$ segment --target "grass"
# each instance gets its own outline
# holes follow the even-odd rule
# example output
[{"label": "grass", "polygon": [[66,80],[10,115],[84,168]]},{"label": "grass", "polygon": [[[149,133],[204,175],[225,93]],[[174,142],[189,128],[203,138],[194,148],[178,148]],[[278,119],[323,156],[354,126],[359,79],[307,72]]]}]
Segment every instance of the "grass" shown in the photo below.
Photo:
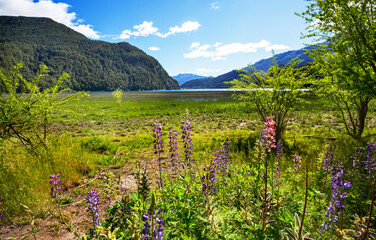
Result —
[{"label": "grass", "polygon": [[[256,141],[259,137],[259,130],[264,127],[255,112],[247,108],[244,103],[233,101],[230,92],[174,92],[172,93],[124,93],[123,102],[119,108],[110,93],[91,93],[90,97],[61,106],[54,114],[48,145],[48,151],[40,150],[40,155],[36,157],[14,143],[3,142],[0,150],[0,196],[2,200],[0,211],[5,216],[0,223],[25,223],[22,204],[28,206],[37,217],[44,218],[50,213],[53,206],[49,196],[48,176],[55,173],[60,173],[66,190],[81,184],[83,179],[92,176],[105,169],[118,169],[124,166],[134,166],[137,161],[150,162],[154,159],[152,141],[152,123],[162,123],[164,136],[168,136],[168,131],[172,129],[180,133],[180,121],[188,109],[192,124],[193,157],[198,163],[196,170],[200,177],[204,174],[203,166],[210,164],[216,151],[227,137],[231,143],[230,147],[234,164],[226,189],[212,199],[212,205],[205,204],[201,191],[201,182],[192,182],[185,178],[170,182],[167,188],[157,192],[165,217],[167,239],[180,239],[178,233],[189,239],[203,239],[203,232],[214,239],[237,239],[252,234],[257,238],[282,239],[284,227],[291,228],[294,223],[294,213],[301,214],[304,197],[304,173],[293,174],[291,159],[292,154],[299,154],[310,169],[309,201],[306,218],[305,231],[311,232],[318,238],[317,229],[324,219],[323,215],[330,199],[330,178],[323,178],[321,169],[326,150],[332,149],[337,159],[343,161],[348,169],[352,163],[349,158],[356,153],[356,143],[341,132],[342,126],[336,111],[327,99],[310,96],[305,97],[295,108],[285,133],[284,150],[284,159],[281,164],[281,170],[283,177],[280,192],[280,202],[273,218],[277,222],[265,232],[260,230],[258,219],[259,205],[255,188],[260,183],[257,177],[258,165],[255,149]],[[345,216],[351,217],[355,212],[364,216],[370,203],[363,200],[369,196],[366,185],[361,183],[361,179],[349,174],[357,191],[347,199],[352,204]],[[369,108],[368,127],[364,134],[367,141],[375,135],[375,120],[376,108],[374,102]],[[141,203],[135,200],[141,213],[148,208],[150,202]],[[185,214],[191,214],[191,220],[178,221]],[[74,195],[79,196],[87,192],[75,188]],[[203,224],[203,228],[189,226],[193,223]],[[209,216],[216,216],[218,221],[214,223]],[[180,146],[179,151],[180,157],[185,154]],[[165,207],[170,204],[174,212]],[[149,172],[154,169],[149,164]],[[199,219],[200,214],[206,219]],[[348,219],[345,226],[350,226]],[[182,205],[176,204],[179,200]],[[167,137],[165,143],[167,148]]]}]

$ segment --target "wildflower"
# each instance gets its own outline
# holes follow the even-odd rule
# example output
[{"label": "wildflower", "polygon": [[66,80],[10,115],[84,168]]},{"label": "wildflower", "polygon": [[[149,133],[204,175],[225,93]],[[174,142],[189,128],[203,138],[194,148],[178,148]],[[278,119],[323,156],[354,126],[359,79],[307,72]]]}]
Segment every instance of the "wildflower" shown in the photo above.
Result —
[{"label": "wildflower", "polygon": [[280,163],[282,160],[283,149],[283,145],[281,141],[278,141],[276,148],[277,155],[276,158],[276,162],[275,171],[276,169],[275,175],[275,179],[278,186],[280,174]]},{"label": "wildflower", "polygon": [[331,227],[333,231],[335,223],[339,221],[339,212],[345,209],[344,204],[345,198],[347,194],[344,189],[352,187],[352,185],[350,182],[345,182],[344,178],[345,170],[343,166],[339,166],[335,163],[332,167],[332,193],[331,202],[326,210],[327,212],[324,216],[328,218],[328,222],[324,221],[324,222],[321,226],[322,230],[320,230],[320,234],[323,230],[328,231]]},{"label": "wildflower", "polygon": [[153,129],[154,135],[153,133],[154,140],[153,140],[155,152],[153,153],[158,154],[159,170],[159,177],[156,178],[160,181],[158,181],[158,184],[161,188],[163,185],[162,173],[161,160],[161,156],[160,154],[164,152],[163,147],[164,147],[162,137],[162,128],[161,124],[153,123],[154,127]]},{"label": "wildflower", "polygon": [[[144,228],[142,229],[142,233],[141,237],[146,240],[156,239],[158,240],[162,239],[163,235],[163,222],[161,214],[161,210],[160,207],[156,214],[152,213],[150,208],[142,217],[142,221],[144,222]],[[151,229],[151,234],[150,232]]]},{"label": "wildflower", "polygon": [[191,132],[190,134],[191,129],[190,122],[190,118],[186,117],[183,117],[183,121],[181,122],[182,126],[181,125],[182,133],[182,141],[184,145],[185,158],[186,162],[185,164],[189,167],[191,166],[192,157],[190,156],[193,154],[192,151],[192,145]]},{"label": "wildflower", "polygon": [[265,122],[266,128],[267,129],[263,132],[265,137],[265,145],[268,152],[272,151],[271,150],[271,148],[275,148],[276,147],[275,142],[276,142],[275,137],[275,121],[271,120],[270,117],[267,117],[267,121]]},{"label": "wildflower", "polygon": [[177,133],[171,130],[170,129],[169,136],[169,143],[170,149],[169,149],[171,160],[172,165],[175,169],[178,154],[177,151],[178,150],[177,143]]},{"label": "wildflower", "polygon": [[300,167],[301,169],[301,157],[298,155],[293,155],[293,164],[294,164],[293,168],[293,172],[296,172]]},{"label": "wildflower", "polygon": [[216,178],[216,170],[214,164],[212,164],[210,165],[203,169],[203,170],[207,173],[200,178],[203,180],[202,188],[202,192],[206,195],[204,196],[213,195],[214,195],[215,188],[214,183],[217,179]]},{"label": "wildflower", "polygon": [[329,174],[331,170],[331,168],[333,164],[333,160],[334,156],[333,152],[331,152],[328,150],[325,157],[324,161],[324,165],[323,167],[324,173],[325,175],[329,175]]},{"label": "wildflower", "polygon": [[52,185],[51,188],[51,196],[54,198],[56,198],[58,194],[58,191],[60,191],[64,189],[58,185],[63,181],[59,178],[60,176],[60,174],[55,174],[57,175],[50,175],[49,178],[51,179],[49,183]]},{"label": "wildflower", "polygon": [[89,231],[94,232],[95,228],[95,226],[99,225],[100,218],[99,213],[100,213],[99,206],[99,202],[98,195],[96,189],[90,189],[92,190],[88,192],[87,201],[89,204],[87,211],[88,212],[89,212],[92,218],[92,222],[89,223],[94,227]]},{"label": "wildflower", "polygon": [[155,154],[159,154],[164,152],[163,149],[164,147],[162,137],[162,128],[161,124],[154,123],[153,126],[154,126],[153,130],[154,134],[153,133],[154,141],[153,139],[154,147],[155,151],[154,152]]},{"label": "wildflower", "polygon": [[375,171],[376,171],[376,142],[374,141],[370,141],[367,145],[366,152],[366,156],[365,167],[368,172],[371,173]]}]

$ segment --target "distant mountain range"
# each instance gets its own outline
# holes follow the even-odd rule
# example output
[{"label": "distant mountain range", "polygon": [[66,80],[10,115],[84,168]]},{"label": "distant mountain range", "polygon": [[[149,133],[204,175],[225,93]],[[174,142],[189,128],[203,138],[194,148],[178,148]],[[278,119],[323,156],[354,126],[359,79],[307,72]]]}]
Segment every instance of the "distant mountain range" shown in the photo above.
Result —
[{"label": "distant mountain range", "polygon": [[[205,78],[197,79],[185,82],[185,83],[180,85],[181,88],[228,88],[231,86],[225,83],[233,80],[238,78],[240,73],[236,70],[231,71],[226,73],[213,78],[213,77],[209,78]],[[302,62],[297,66],[302,66],[313,61],[305,52],[304,49],[308,49],[311,47],[301,48],[303,49],[289,51],[275,55],[277,62],[277,64],[281,65],[285,65],[291,60],[296,57]],[[252,65],[254,67],[258,70],[267,71],[273,64],[273,57],[261,60]],[[247,67],[246,67],[242,69],[251,70]]]},{"label": "distant mountain range", "polygon": [[207,78],[211,78],[213,77],[202,76],[194,74],[186,73],[183,74],[179,74],[176,76],[172,76],[173,79],[177,80],[177,83],[178,81],[179,85],[181,85],[188,81],[198,79]]},{"label": "distant mountain range", "polygon": [[0,68],[7,70],[11,69],[14,64],[23,63],[22,74],[28,79],[32,79],[42,63],[46,64],[49,69],[49,75],[43,78],[40,84],[42,88],[50,87],[63,72],[69,73],[70,77],[67,86],[74,90],[103,91],[113,91],[119,87],[125,90],[179,89],[178,82],[169,76],[158,61],[141,50],[125,42],[118,43],[90,40],[83,35],[71,29],[48,18],[20,17],[0,16]]}]

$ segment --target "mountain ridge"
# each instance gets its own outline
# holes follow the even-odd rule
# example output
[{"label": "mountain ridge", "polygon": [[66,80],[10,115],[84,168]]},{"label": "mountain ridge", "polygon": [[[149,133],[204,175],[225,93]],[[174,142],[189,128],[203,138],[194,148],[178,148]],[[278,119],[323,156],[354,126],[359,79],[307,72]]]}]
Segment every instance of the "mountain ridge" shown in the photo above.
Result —
[{"label": "mountain ridge", "polygon": [[[179,87],[184,88],[215,88],[229,88],[230,86],[229,84],[225,84],[225,82],[229,82],[233,80],[238,78],[240,73],[236,69],[213,78],[207,78],[197,79],[186,82]],[[277,64],[281,65],[285,65],[291,60],[296,57],[301,61],[298,65],[298,67],[305,65],[313,61],[306,53],[305,55],[305,50],[311,47],[306,47],[298,50],[293,50],[287,51],[283,53],[277,54],[275,55],[277,62]],[[268,58],[260,60],[253,65],[258,71],[262,71],[266,72],[273,64],[273,57]],[[246,67],[242,69],[249,71],[252,69]]]},{"label": "mountain ridge", "polygon": [[125,42],[113,43],[88,39],[83,35],[67,27],[48,18],[0,16],[0,67],[6,70],[19,63],[24,63],[22,72],[26,78],[32,78],[42,63],[49,67],[49,76],[45,77],[41,83],[42,88],[49,87],[64,72],[68,73],[70,77],[67,86],[74,90],[101,91],[112,91],[119,87],[124,90],[179,89],[178,82],[169,76],[158,61],[141,50]]},{"label": "mountain ridge", "polygon": [[213,78],[210,76],[211,77],[198,75],[197,74],[187,73],[181,73],[183,74],[179,74],[175,76],[172,76],[172,78],[178,81],[179,85],[181,85],[186,82],[192,80],[206,78]]}]

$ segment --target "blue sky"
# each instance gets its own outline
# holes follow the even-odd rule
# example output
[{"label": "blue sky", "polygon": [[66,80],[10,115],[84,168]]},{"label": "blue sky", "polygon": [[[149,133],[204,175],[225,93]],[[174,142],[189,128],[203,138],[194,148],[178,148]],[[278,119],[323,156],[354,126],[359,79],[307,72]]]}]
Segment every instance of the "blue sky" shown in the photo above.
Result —
[{"label": "blue sky", "polygon": [[142,50],[157,59],[171,76],[181,73],[192,73],[208,76],[216,76],[272,56],[272,50],[278,53],[301,48],[310,43],[310,39],[300,39],[301,33],[305,32],[306,23],[293,13],[304,11],[308,3],[303,0],[169,0],[109,0],[105,1],[85,0],[0,0],[0,15],[49,17],[68,26],[92,39],[114,42],[126,41]]}]

